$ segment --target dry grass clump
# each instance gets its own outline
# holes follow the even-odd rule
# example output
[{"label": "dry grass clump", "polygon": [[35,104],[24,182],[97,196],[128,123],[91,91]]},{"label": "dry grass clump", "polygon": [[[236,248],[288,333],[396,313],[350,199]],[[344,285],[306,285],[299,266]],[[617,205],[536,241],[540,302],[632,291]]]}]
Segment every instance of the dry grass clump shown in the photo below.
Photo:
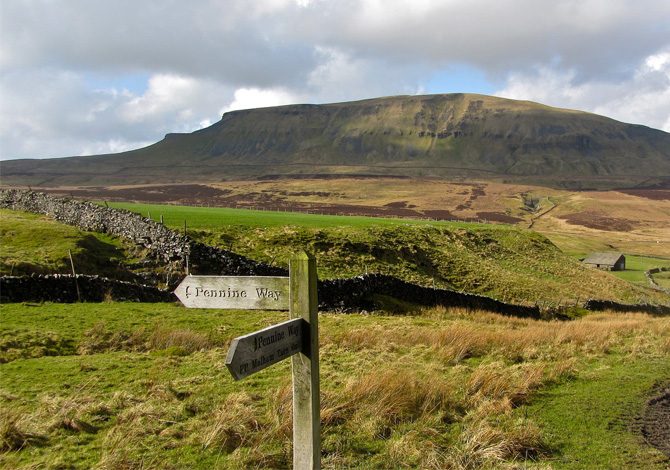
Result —
[{"label": "dry grass clump", "polygon": [[176,348],[186,353],[190,353],[198,351],[210,349],[215,346],[206,334],[184,329],[171,329],[161,326],[157,326],[148,337],[147,344],[148,349],[152,350]]},{"label": "dry grass clump", "polygon": [[423,377],[413,370],[395,370],[389,367],[367,375],[353,379],[338,393],[325,394],[322,404],[321,420],[324,426],[338,425],[347,422],[359,431],[376,438],[388,438],[394,426],[404,422],[413,422],[426,417],[439,421],[446,420],[458,405],[453,394],[453,388],[444,380],[437,376]]},{"label": "dry grass clump", "polygon": [[[428,317],[445,318],[446,326],[432,327],[397,324],[390,326],[378,326],[354,329],[343,332],[328,341],[339,347],[358,351],[371,349],[392,352],[402,348],[409,348],[420,345],[432,348],[445,363],[455,364],[471,357],[481,357],[490,354],[516,362],[538,359],[563,359],[577,354],[605,354],[613,347],[621,346],[623,338],[635,335],[643,329],[659,330],[654,336],[662,338],[667,337],[669,326],[653,323],[653,317],[645,314],[632,314],[610,313],[596,314],[574,321],[546,321],[508,317],[488,312],[458,310],[450,317],[442,307],[422,312]],[[466,321],[462,320],[467,314],[472,317]]]},{"label": "dry grass clump", "polygon": [[95,467],[98,470],[129,470],[152,469],[160,469],[171,470],[176,468],[164,459],[160,461],[155,457],[150,456],[143,452],[142,442],[133,437],[125,434],[117,429],[114,429],[105,436],[101,457]]},{"label": "dry grass clump", "polygon": [[116,419],[105,435],[102,444],[102,452],[97,468],[104,469],[171,468],[170,463],[146,453],[146,449],[156,446],[165,449],[174,448],[181,441],[188,437],[184,429],[184,422],[188,416],[181,402],[170,390],[170,386],[155,385],[148,388],[146,396],[138,397],[125,393],[115,393],[106,405],[115,412]]},{"label": "dry grass clump", "polygon": [[175,329],[157,325],[152,328],[141,327],[132,331],[123,331],[113,330],[103,321],[95,323],[90,329],[85,331],[77,349],[78,353],[84,355],[116,351],[127,351],[136,352],[158,350],[170,350],[178,355],[186,355],[197,351],[210,349],[216,346],[206,334],[186,329]]},{"label": "dry grass clump", "polygon": [[215,446],[229,452],[256,440],[255,434],[261,431],[263,427],[256,417],[260,415],[251,396],[245,392],[237,392],[227,396],[225,401],[214,411],[209,419],[211,424],[202,436],[202,444],[204,448]]},{"label": "dry grass clump", "polygon": [[547,447],[537,426],[526,420],[518,420],[508,424],[506,429],[493,426],[486,420],[478,420],[473,422],[467,423],[454,445],[449,448],[441,467],[433,468],[446,468],[462,470],[471,470],[485,468],[500,468],[504,463],[509,461],[534,459],[546,452]]},{"label": "dry grass clump", "polygon": [[60,429],[77,432],[93,433],[97,432],[98,428],[90,422],[97,417],[103,418],[108,416],[110,412],[104,403],[96,400],[92,397],[84,395],[77,395],[66,397],[51,395],[43,395],[40,401],[41,407],[40,414],[43,415],[46,422],[46,429],[50,432]]},{"label": "dry grass clump", "polygon": [[468,401],[473,407],[482,402],[504,400],[513,406],[517,406],[525,401],[531,392],[543,384],[545,377],[545,367],[540,364],[527,364],[506,366],[501,362],[494,362],[477,367],[472,373],[466,383],[466,392]]},{"label": "dry grass clump", "polygon": [[32,445],[44,445],[47,441],[47,437],[39,434],[34,431],[34,423],[32,419],[29,415],[15,411],[7,410],[0,410],[0,452],[11,451],[17,451]]}]

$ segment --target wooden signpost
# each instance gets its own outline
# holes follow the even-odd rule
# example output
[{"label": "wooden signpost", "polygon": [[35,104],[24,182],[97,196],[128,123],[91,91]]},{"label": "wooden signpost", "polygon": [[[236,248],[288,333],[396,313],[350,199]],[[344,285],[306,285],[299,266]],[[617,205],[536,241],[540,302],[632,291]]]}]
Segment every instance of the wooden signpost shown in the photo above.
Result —
[{"label": "wooden signpost", "polygon": [[233,339],[227,355],[226,366],[236,381],[289,357],[292,361],[293,395],[293,469],[319,469],[321,448],[320,433],[320,392],[316,261],[313,256],[302,253],[290,259],[289,277],[239,276],[187,276],[174,292],[186,307],[199,308],[289,310],[290,320]]}]

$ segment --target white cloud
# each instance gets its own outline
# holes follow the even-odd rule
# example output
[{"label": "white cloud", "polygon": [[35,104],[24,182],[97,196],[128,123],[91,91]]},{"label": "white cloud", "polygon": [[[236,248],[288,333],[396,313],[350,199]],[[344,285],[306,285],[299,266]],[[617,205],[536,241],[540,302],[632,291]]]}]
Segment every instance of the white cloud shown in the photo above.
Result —
[{"label": "white cloud", "polygon": [[300,98],[284,90],[278,89],[239,88],[235,91],[233,101],[227,106],[223,108],[222,113],[236,110],[258,108],[296,103]]},{"label": "white cloud", "polygon": [[[600,112],[622,119],[668,129],[667,73],[670,50],[670,2],[654,0],[507,0],[335,0],[196,0],[90,1],[15,0],[0,2],[0,158],[79,154],[99,147],[109,151],[155,141],[168,132],[187,132],[218,121],[223,110],[302,102],[342,101],[419,91],[437,83],[449,83],[438,76],[448,70],[473,70],[488,83],[487,91],[497,86],[507,95]],[[116,76],[149,77],[145,92],[107,85],[95,88],[85,79],[93,75],[112,85]]]},{"label": "white cloud", "polygon": [[191,132],[220,119],[220,104],[233,99],[230,88],[212,81],[174,75],[158,75],[150,77],[147,90],[139,96],[127,90],[111,88],[91,90],[82,76],[71,72],[47,70],[39,72],[6,74],[0,80],[0,136],[0,157],[4,159],[62,156],[117,152],[148,145],[160,139],[168,132]]},{"label": "white cloud", "polygon": [[621,121],[633,123],[640,123],[670,132],[670,52],[661,51],[643,58],[632,76],[621,80],[579,82],[576,78],[577,74],[574,70],[562,71],[542,66],[532,73],[516,73],[509,76],[506,86],[494,94],[513,99],[524,99],[556,106],[584,110],[608,116]]}]

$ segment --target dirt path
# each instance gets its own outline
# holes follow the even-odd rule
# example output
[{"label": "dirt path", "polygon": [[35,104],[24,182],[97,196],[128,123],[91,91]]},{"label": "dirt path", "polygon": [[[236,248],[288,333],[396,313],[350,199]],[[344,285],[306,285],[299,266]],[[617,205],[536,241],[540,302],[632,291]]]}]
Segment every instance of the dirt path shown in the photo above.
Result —
[{"label": "dirt path", "polygon": [[649,400],[644,414],[642,420],[642,433],[646,441],[651,445],[658,449],[670,458],[670,381],[660,388],[658,394]]}]

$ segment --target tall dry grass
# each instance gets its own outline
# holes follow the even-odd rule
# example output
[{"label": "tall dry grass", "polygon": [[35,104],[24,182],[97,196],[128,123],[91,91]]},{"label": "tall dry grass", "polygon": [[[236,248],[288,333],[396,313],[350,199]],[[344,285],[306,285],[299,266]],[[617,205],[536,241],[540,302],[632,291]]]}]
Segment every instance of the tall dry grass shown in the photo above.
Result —
[{"label": "tall dry grass", "polygon": [[92,327],[85,331],[79,343],[77,353],[83,355],[87,355],[115,351],[123,351],[140,352],[171,349],[184,355],[199,351],[211,349],[217,346],[213,340],[206,334],[186,329],[169,328],[159,324],[151,328],[142,327],[129,331],[120,331],[110,328],[105,321],[95,323]]},{"label": "tall dry grass", "polygon": [[[668,335],[670,326],[655,324],[651,316],[644,314],[603,313],[572,321],[543,321],[505,317],[488,312],[473,311],[466,314],[458,312],[451,316],[448,326],[441,327],[396,325],[361,328],[346,331],[332,338],[326,338],[325,343],[356,351],[369,349],[389,351],[421,345],[433,348],[445,363],[455,364],[472,357],[480,357],[490,354],[513,361],[566,358],[578,354],[600,354],[608,352],[610,348],[620,346],[624,338],[636,335],[642,330],[650,330],[657,336],[663,337]],[[439,310],[427,312],[428,316],[439,316],[445,314]]]},{"label": "tall dry grass", "polygon": [[39,433],[35,429],[35,423],[30,415],[16,410],[0,410],[0,452],[13,451],[17,451],[25,448],[29,446],[39,445],[43,445],[47,443],[48,439],[47,435]]},{"label": "tall dry grass", "polygon": [[[624,354],[667,354],[670,323],[648,315],[607,312],[572,321],[542,321],[501,316],[488,312],[435,309],[423,312],[422,317],[434,320],[437,326],[400,318],[382,325],[342,330],[324,339],[324,349],[330,353],[340,351],[364,356],[373,370],[346,381],[337,390],[325,395],[322,417],[325,429],[338,428],[386,442],[380,454],[385,468],[403,467],[463,469],[498,468],[511,462],[536,459],[549,452],[541,432],[532,421],[516,419],[514,409],[528,401],[536,391],[549,384],[570,378],[578,371],[580,361],[591,356],[606,355],[614,350]],[[420,373],[374,359],[379,357],[399,359],[417,354],[427,360]],[[335,453],[329,456],[329,464],[345,466],[349,464]],[[410,429],[407,433],[398,434],[399,429]]]}]

